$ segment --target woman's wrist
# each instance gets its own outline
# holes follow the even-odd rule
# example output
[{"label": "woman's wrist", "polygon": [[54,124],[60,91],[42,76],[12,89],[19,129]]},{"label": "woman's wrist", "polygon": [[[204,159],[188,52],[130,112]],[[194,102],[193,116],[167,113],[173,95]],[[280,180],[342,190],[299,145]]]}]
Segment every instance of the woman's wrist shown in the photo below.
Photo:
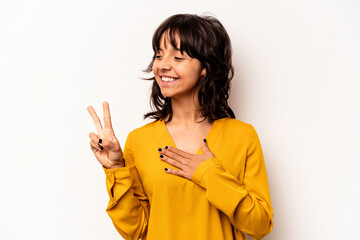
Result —
[{"label": "woman's wrist", "polygon": [[108,169],[114,169],[118,168],[125,167],[125,161],[123,157],[122,163],[116,163],[109,167]]}]

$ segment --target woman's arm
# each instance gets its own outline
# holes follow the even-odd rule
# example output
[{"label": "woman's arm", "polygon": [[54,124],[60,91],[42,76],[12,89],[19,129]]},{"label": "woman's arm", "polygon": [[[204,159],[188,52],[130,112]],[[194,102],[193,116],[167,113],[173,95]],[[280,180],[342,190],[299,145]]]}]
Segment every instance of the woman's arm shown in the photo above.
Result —
[{"label": "woman's arm", "polygon": [[130,133],[125,144],[124,153],[122,150],[120,144],[113,131],[109,106],[108,102],[103,102],[104,122],[104,129],[100,120],[94,109],[90,105],[87,109],[91,116],[95,125],[98,134],[92,133],[89,134],[91,148],[96,158],[103,167],[106,174],[106,185],[110,200],[106,210],[119,233],[127,240],[138,239],[146,235],[147,226],[149,211],[149,206],[147,198],[143,190],[138,173],[135,168],[130,138]]},{"label": "woman's arm", "polygon": [[243,183],[222,167],[220,161],[215,157],[202,162],[196,170],[191,179],[204,188],[209,202],[228,216],[231,222],[237,231],[248,233],[254,239],[261,239],[272,230],[273,224],[272,218],[273,216],[273,210],[271,205],[270,196],[264,160],[260,142],[255,130],[252,126],[249,130],[249,134],[244,176]]},{"label": "woman's arm", "polygon": [[137,239],[145,237],[146,234],[149,216],[149,206],[148,199],[144,192],[136,167],[134,166],[133,155],[131,148],[130,133],[124,146],[124,151],[125,167],[113,169],[108,169],[104,168],[106,175],[106,186],[110,199],[106,210],[112,221],[115,227],[124,239],[129,240]]}]

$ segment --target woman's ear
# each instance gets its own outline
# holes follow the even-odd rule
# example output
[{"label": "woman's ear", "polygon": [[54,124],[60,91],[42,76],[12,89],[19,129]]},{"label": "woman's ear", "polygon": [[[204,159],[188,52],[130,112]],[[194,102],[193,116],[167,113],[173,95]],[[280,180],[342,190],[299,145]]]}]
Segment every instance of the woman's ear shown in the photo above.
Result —
[{"label": "woman's ear", "polygon": [[203,68],[201,72],[201,76],[204,77],[206,77],[206,68]]}]

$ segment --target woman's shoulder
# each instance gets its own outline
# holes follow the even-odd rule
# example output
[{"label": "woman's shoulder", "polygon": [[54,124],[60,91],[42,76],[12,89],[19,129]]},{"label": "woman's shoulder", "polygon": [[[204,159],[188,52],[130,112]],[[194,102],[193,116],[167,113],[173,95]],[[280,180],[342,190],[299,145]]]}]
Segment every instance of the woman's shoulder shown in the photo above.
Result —
[{"label": "woman's shoulder", "polygon": [[226,138],[237,139],[243,141],[253,142],[254,140],[258,139],[258,135],[255,129],[252,124],[247,123],[233,118],[226,118],[223,125],[222,130],[223,136]]},{"label": "woman's shoulder", "polygon": [[129,133],[129,137],[130,136],[134,138],[138,138],[139,137],[143,138],[148,136],[152,136],[155,132],[156,130],[154,129],[158,128],[161,123],[161,120],[154,120],[154,121],[147,123],[140,127],[136,128]]},{"label": "woman's shoulder", "polygon": [[228,118],[225,118],[217,120],[218,121],[223,121],[223,129],[227,131],[238,132],[244,132],[255,131],[254,127],[250,124],[239,120],[234,118],[226,117]]}]

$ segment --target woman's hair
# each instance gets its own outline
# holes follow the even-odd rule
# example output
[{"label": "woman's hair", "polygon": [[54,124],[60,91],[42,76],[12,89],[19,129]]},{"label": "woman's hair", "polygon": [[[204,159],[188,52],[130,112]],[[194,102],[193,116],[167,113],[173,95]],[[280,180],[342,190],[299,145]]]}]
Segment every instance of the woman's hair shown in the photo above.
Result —
[{"label": "woman's hair", "polygon": [[[153,36],[152,45],[154,51],[154,55],[149,65],[144,71],[150,73],[152,70],[156,55],[158,51],[162,35],[165,33],[170,42],[173,47],[178,48],[175,36],[178,35],[180,42],[180,50],[182,54],[184,51],[192,58],[198,59],[201,63],[202,67],[206,69],[206,75],[198,80],[199,87],[198,98],[202,117],[207,118],[211,123],[218,119],[226,117],[236,118],[233,112],[228,105],[230,82],[233,77],[234,73],[232,65],[232,52],[230,39],[224,27],[216,18],[209,16],[199,16],[192,14],[177,14],[166,19],[156,30]],[[171,98],[163,96],[154,76],[146,80],[153,80],[151,99],[151,106],[154,111],[144,114],[144,119],[149,118],[159,120],[169,116],[167,122],[171,121],[173,113],[171,103]]]}]

